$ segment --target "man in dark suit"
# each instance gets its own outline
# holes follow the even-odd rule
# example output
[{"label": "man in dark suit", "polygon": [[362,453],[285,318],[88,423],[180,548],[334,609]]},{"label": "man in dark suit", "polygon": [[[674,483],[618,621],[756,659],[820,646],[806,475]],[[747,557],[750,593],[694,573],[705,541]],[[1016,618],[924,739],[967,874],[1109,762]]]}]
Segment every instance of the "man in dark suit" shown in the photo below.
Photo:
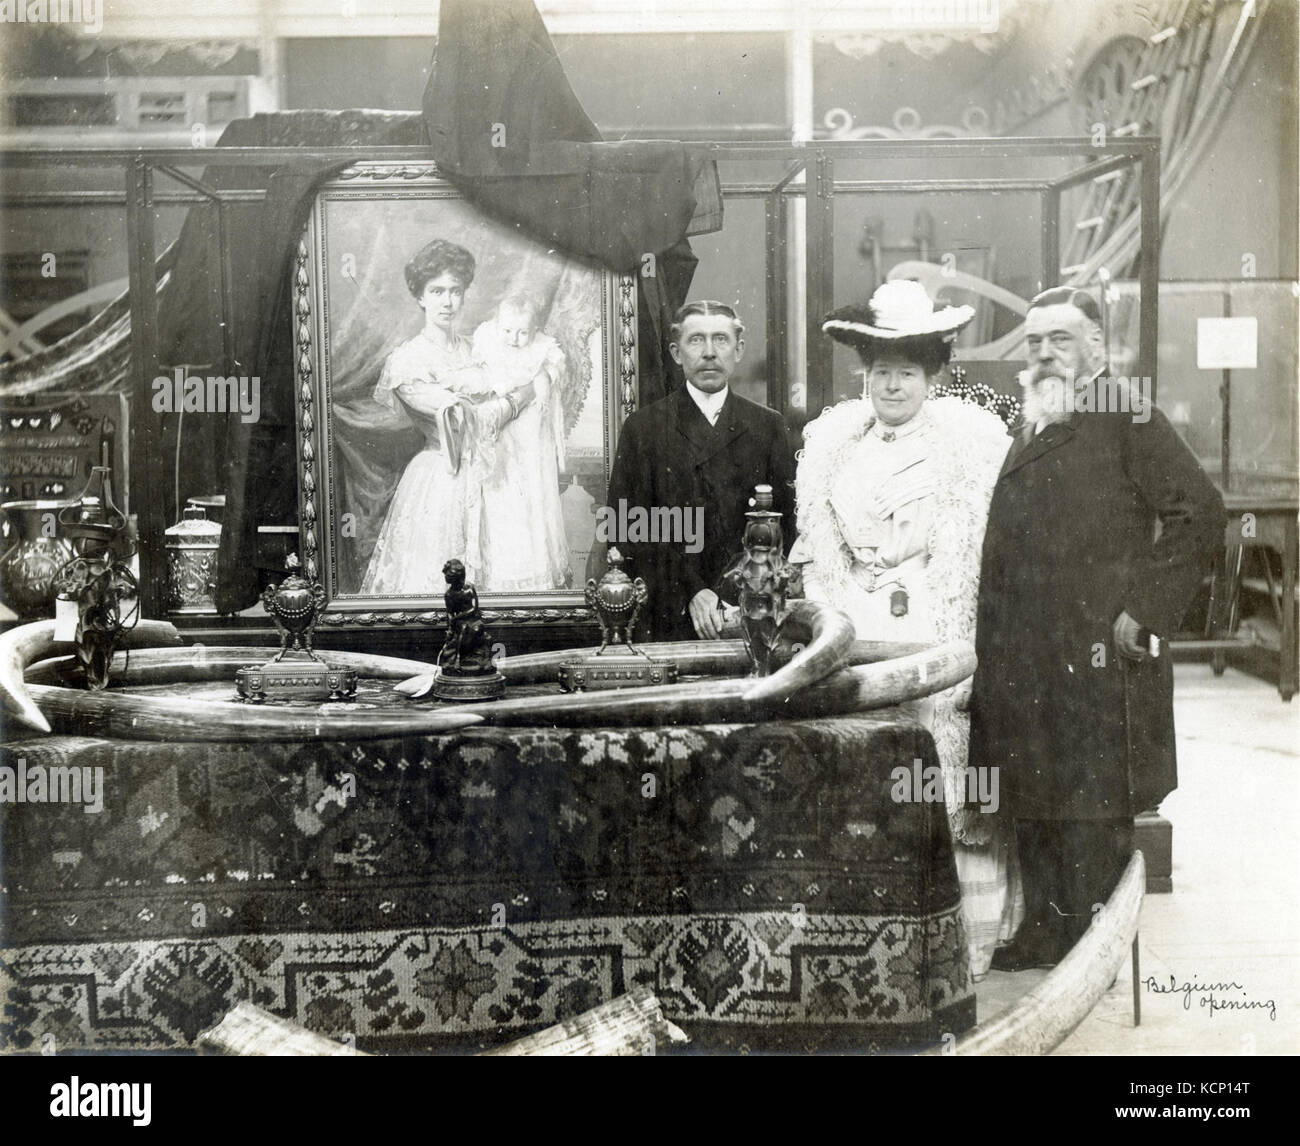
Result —
[{"label": "man in dark suit", "polygon": [[728,383],[744,353],[743,327],[730,305],[708,301],[690,301],[678,310],[670,331],[670,353],[685,375],[686,385],[629,416],[622,428],[607,497],[606,521],[624,523],[658,513],[659,520],[681,522],[684,527],[650,539],[642,532],[596,539],[614,541],[629,562],[629,573],[645,578],[650,594],[650,632],[657,641],[720,637],[723,612],[718,593],[720,577],[741,547],[746,514],[757,483],[773,486],[774,509],[784,514],[787,549],[793,529],[793,453],[781,415],[731,392]]},{"label": "man in dark suit", "polygon": [[[1158,804],[1176,785],[1171,663],[1158,641],[1173,636],[1224,534],[1224,502],[1196,459],[1161,412],[1145,402],[1114,401],[1119,389],[1088,380],[1105,362],[1098,304],[1084,291],[1056,287],[1033,300],[1025,322],[1030,364],[1025,380],[1025,425],[1008,455],[994,489],[983,547],[976,638],[978,664],[972,694],[971,766],[998,769],[1003,805],[1013,815],[1027,914],[1014,942],[995,953],[993,968],[1007,970],[1056,964],[1087,929],[1095,905],[1106,901],[1133,850],[1133,815]],[[1094,397],[1108,391],[1113,401],[1100,403]]]}]

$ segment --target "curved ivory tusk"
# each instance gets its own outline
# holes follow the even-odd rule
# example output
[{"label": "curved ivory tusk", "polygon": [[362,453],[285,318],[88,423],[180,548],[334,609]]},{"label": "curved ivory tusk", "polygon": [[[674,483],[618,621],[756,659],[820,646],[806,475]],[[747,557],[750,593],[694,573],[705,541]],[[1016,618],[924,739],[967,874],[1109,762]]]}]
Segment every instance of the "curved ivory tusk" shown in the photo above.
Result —
[{"label": "curved ivory tusk", "polygon": [[815,683],[848,664],[855,643],[856,629],[850,618],[840,610],[820,602],[797,600],[790,603],[787,625],[797,631],[806,630],[811,641],[786,666],[755,684],[744,695],[744,700],[751,703],[786,699],[794,693]]},{"label": "curved ivory tusk", "polygon": [[[23,674],[27,666],[65,644],[52,641],[52,620],[16,628],[0,639],[0,692],[7,707],[27,723],[45,733],[52,730],[46,712],[61,731],[139,740],[240,742],[306,740],[325,738],[361,739],[444,732],[482,722],[480,714],[427,709],[393,711],[259,708],[243,704],[92,692],[79,689],[26,684]],[[177,680],[177,675],[196,680],[227,679],[241,665],[266,661],[278,648],[190,648],[139,649],[114,675],[114,683],[145,683]],[[326,653],[328,660],[380,679],[400,679],[415,670],[430,668],[425,662],[357,653]],[[128,635],[127,646],[164,643],[180,645],[180,636],[169,622],[141,621]],[[40,668],[42,679],[56,678],[69,659],[49,661]]]},{"label": "curved ivory tusk", "polygon": [[[924,648],[902,657],[840,670],[785,699],[754,703],[744,699],[754,683],[749,679],[706,680],[640,688],[515,698],[471,707],[488,724],[523,726],[648,726],[678,723],[729,723],[750,721],[767,714],[780,718],[819,717],[859,712],[922,697],[960,682],[975,670],[975,653],[970,643],[958,641]],[[470,706],[456,706],[443,711],[472,711]]]},{"label": "curved ivory tusk", "polygon": [[[24,672],[28,665],[44,657],[57,646],[71,643],[53,641],[55,623],[52,619],[19,626],[0,636],[0,706],[23,724],[44,733],[50,733],[51,727],[30,693],[24,681]],[[124,647],[164,644],[179,645],[181,640],[178,632],[170,622],[142,620],[125,635]]]},{"label": "curved ivory tusk", "polygon": [[[848,624],[849,644],[840,662],[815,676],[819,680],[837,667],[872,663],[915,653],[930,647],[926,644],[852,640],[853,628],[847,617],[831,606],[798,600],[792,603],[788,631],[795,640],[809,641],[809,647],[796,654],[795,659],[812,660],[819,652],[812,626],[815,618],[826,628],[826,643],[835,650],[843,649],[843,632],[829,622],[837,614]],[[637,642],[637,649],[653,659],[674,661],[681,676],[706,675],[732,677],[749,671],[750,663],[743,641],[736,639],[666,642]],[[509,684],[553,684],[559,667],[575,660],[596,655],[597,646],[560,650],[505,658],[497,665]],[[610,646],[604,655],[629,655],[625,647]],[[816,672],[815,661],[813,671],[798,678],[807,681]],[[784,687],[778,683],[773,694]]]},{"label": "curved ivory tusk", "polygon": [[57,731],[87,736],[171,742],[199,741],[233,743],[296,742],[362,740],[437,734],[481,723],[481,713],[424,707],[393,709],[355,709],[324,701],[312,707],[288,708],[254,706],[239,702],[204,701],[177,697],[144,696],[58,687],[33,686],[33,691]]},{"label": "curved ivory tusk", "polygon": [[[363,738],[435,733],[475,724],[585,727],[604,724],[657,725],[680,722],[738,722],[765,715],[787,718],[844,714],[897,704],[954,685],[975,671],[974,650],[966,641],[930,647],[844,640],[843,626],[834,609],[800,608],[796,626],[804,624],[812,636],[811,659],[830,674],[801,688],[799,663],[772,696],[749,699],[756,686],[752,679],[707,679],[649,688],[515,698],[484,705],[354,712],[324,707],[310,710],[259,709],[249,705],[99,693],[37,685],[28,688],[21,675],[26,666],[51,650],[53,622],[20,627],[0,638],[0,653],[8,673],[0,675],[5,705],[34,727],[51,730],[41,708],[61,730],[133,739],[230,741]],[[137,654],[127,678],[148,678],[170,661],[169,680],[179,667],[196,679],[209,679],[219,669],[258,658],[262,649],[186,649]],[[645,645],[647,654],[676,656],[694,672],[739,664],[739,642],[698,642]],[[340,660],[357,658],[370,671],[392,679],[414,668],[428,668],[421,662],[353,654],[329,654]],[[558,660],[573,659],[573,650],[516,659],[519,677],[548,679]],[[179,639],[173,627],[165,622],[140,622],[131,643]],[[60,667],[55,661],[41,670],[46,679]],[[866,662],[834,672],[835,663]]]},{"label": "curved ivory tusk", "polygon": [[954,686],[974,673],[977,662],[973,645],[965,641],[951,641],[885,661],[846,668],[782,702],[783,710],[790,713],[802,712],[801,697],[817,693],[838,706],[836,711],[855,712],[890,706],[925,697]]},{"label": "curved ivory tusk", "polygon": [[[233,685],[235,671],[241,667],[264,663],[279,652],[278,647],[227,647],[187,646],[179,649],[145,649],[133,651],[130,657],[114,663],[110,679],[110,686],[161,684],[207,681],[229,681]],[[335,667],[355,669],[360,676],[380,680],[402,680],[414,673],[432,671],[427,662],[364,653],[318,650],[320,657]],[[74,657],[61,657],[29,665],[25,677],[28,684],[56,685],[70,683],[80,672]]]},{"label": "curved ivory tusk", "polygon": [[[742,640],[692,640],[672,642],[636,642],[637,650],[656,660],[668,660],[676,663],[680,676],[711,675],[733,676],[748,670],[749,662]],[[596,654],[598,646],[590,646],[522,655],[501,660],[498,667],[509,684],[552,684],[556,682],[558,669],[564,665]],[[625,645],[611,645],[605,651],[604,656],[632,656]]]},{"label": "curved ivory tusk", "polygon": [[1059,1046],[1092,1010],[1107,991],[1127,959],[1136,936],[1146,881],[1144,853],[1136,850],[1103,908],[1097,911],[1091,925],[1062,961],[1040,982],[1011,1007],[966,1034],[952,1046],[928,1050],[920,1057],[935,1057],[948,1054],[963,1056],[1043,1056]]}]

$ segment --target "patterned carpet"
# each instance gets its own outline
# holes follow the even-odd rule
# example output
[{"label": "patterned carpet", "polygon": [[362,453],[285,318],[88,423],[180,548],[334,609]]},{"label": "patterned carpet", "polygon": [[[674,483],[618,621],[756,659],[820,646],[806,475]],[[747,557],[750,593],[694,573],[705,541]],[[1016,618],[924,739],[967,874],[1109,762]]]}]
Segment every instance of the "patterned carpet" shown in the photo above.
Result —
[{"label": "patterned carpet", "polygon": [[904,1051],[974,1023],[953,862],[942,807],[891,801],[891,767],[935,759],[928,735],[905,718],[885,713],[855,719],[614,731],[476,729],[451,735],[344,744],[178,746],[64,737],[12,741],[0,751],[1,765],[103,767],[106,797],[98,814],[70,804],[0,804],[3,875],[0,905],[0,1049],[95,1048],[182,1049],[242,998],[329,1035],[381,1052],[466,1051],[514,1039],[644,983],[700,1049]]}]

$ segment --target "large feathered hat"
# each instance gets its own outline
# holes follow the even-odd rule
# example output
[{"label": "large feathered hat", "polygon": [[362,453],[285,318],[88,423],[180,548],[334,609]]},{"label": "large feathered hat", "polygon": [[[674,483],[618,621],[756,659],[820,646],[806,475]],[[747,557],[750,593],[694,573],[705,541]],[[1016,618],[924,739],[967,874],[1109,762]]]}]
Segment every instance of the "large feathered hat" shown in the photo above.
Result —
[{"label": "large feathered hat", "polygon": [[845,306],[830,313],[823,320],[822,331],[836,340],[855,347],[870,341],[911,339],[935,337],[951,343],[959,330],[974,318],[975,310],[969,305],[937,307],[923,286],[917,281],[900,279],[886,282],[876,289],[868,303]]}]

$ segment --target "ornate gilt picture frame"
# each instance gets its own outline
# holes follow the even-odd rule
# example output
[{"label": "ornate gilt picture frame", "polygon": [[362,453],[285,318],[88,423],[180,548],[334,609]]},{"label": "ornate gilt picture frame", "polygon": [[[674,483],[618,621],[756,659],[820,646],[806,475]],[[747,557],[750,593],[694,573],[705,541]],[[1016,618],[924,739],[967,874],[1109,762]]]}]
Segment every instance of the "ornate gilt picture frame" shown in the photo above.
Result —
[{"label": "ornate gilt picture frame", "polygon": [[429,167],[362,162],[322,186],[298,249],[293,285],[300,526],[304,570],[326,588],[325,625],[399,626],[445,624],[443,563],[462,560],[478,590],[485,619],[496,625],[582,621],[591,617],[581,595],[598,506],[603,503],[619,427],[636,402],[636,281],[551,250],[481,212]]}]

